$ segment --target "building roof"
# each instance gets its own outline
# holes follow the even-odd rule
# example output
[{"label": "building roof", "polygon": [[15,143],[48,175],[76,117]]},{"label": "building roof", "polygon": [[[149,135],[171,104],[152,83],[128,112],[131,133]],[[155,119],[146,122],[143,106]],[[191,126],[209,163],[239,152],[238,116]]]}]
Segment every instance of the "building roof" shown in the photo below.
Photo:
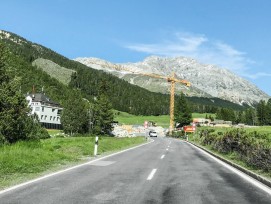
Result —
[{"label": "building roof", "polygon": [[32,102],[42,102],[40,103],[50,105],[52,106],[56,106],[60,107],[60,104],[51,100],[49,97],[42,93],[37,93],[33,94],[29,94],[26,96],[30,96],[32,98]]}]

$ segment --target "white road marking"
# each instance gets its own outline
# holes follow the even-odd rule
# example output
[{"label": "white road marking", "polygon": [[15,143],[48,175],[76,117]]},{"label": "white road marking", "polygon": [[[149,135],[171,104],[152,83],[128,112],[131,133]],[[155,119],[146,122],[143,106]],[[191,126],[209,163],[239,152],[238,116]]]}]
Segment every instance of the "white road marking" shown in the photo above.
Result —
[{"label": "white road marking", "polygon": [[246,174],[240,171],[232,166],[213,156],[201,149],[187,142],[190,145],[195,148],[199,150],[206,155],[210,157],[217,162],[227,168],[241,177],[254,185],[259,188],[271,195],[271,189],[267,186],[258,181]]},{"label": "white road marking", "polygon": [[162,155],[161,158],[162,159],[166,156],[164,155]]},{"label": "white road marking", "polygon": [[151,180],[156,172],[157,170],[158,169],[153,169],[149,175],[147,179],[147,180]]},{"label": "white road marking", "polygon": [[170,150],[168,149],[167,147],[166,151]]},{"label": "white road marking", "polygon": [[170,147],[169,145],[168,148]]},{"label": "white road marking", "polygon": [[139,145],[128,149],[123,150],[119,152],[114,153],[110,155],[105,156],[91,161],[81,164],[75,166],[62,170],[46,175],[29,181],[13,186],[4,190],[0,191],[0,195],[5,193],[16,189],[33,183],[43,180],[56,175],[67,172],[68,171],[85,166],[100,160],[123,153],[130,150],[135,149],[137,148],[148,144],[154,142],[154,140],[151,140],[150,142]]}]

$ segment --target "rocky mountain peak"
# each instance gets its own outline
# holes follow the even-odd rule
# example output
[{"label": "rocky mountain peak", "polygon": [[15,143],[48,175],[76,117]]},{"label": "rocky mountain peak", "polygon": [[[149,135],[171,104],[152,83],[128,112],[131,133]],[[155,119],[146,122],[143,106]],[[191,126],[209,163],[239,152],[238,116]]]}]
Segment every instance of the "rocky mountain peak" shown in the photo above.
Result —
[{"label": "rocky mountain peak", "polygon": [[200,63],[194,59],[185,57],[167,57],[149,56],[141,62],[133,63],[114,64],[106,61],[95,58],[77,58],[75,60],[93,68],[99,68],[112,73],[132,83],[153,91],[157,90],[161,92],[168,92],[168,88],[162,86],[168,86],[168,84],[156,79],[149,79],[147,83],[142,80],[136,80],[141,74],[128,73],[120,73],[122,68],[136,72],[145,73],[153,73],[165,76],[169,76],[174,72],[178,78],[190,81],[192,85],[188,91],[186,87],[179,87],[180,91],[185,91],[187,95],[194,96],[216,97],[239,104],[243,104],[245,103],[251,105],[262,100],[266,100],[270,97],[253,84],[246,80],[238,76],[230,71],[211,64],[204,64]]}]

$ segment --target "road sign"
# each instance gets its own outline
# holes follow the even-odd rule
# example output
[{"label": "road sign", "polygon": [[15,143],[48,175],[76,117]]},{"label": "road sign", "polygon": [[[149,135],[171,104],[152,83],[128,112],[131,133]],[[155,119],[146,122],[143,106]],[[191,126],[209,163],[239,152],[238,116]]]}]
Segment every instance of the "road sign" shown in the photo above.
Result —
[{"label": "road sign", "polygon": [[187,132],[195,132],[195,126],[184,126],[184,131]]}]

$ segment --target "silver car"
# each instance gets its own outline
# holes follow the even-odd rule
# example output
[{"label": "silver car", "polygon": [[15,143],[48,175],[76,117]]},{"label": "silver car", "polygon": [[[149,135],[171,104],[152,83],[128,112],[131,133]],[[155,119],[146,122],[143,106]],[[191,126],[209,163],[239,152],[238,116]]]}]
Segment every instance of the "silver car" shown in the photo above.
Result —
[{"label": "silver car", "polygon": [[149,134],[150,137],[157,137],[157,132],[154,131],[150,131]]}]

